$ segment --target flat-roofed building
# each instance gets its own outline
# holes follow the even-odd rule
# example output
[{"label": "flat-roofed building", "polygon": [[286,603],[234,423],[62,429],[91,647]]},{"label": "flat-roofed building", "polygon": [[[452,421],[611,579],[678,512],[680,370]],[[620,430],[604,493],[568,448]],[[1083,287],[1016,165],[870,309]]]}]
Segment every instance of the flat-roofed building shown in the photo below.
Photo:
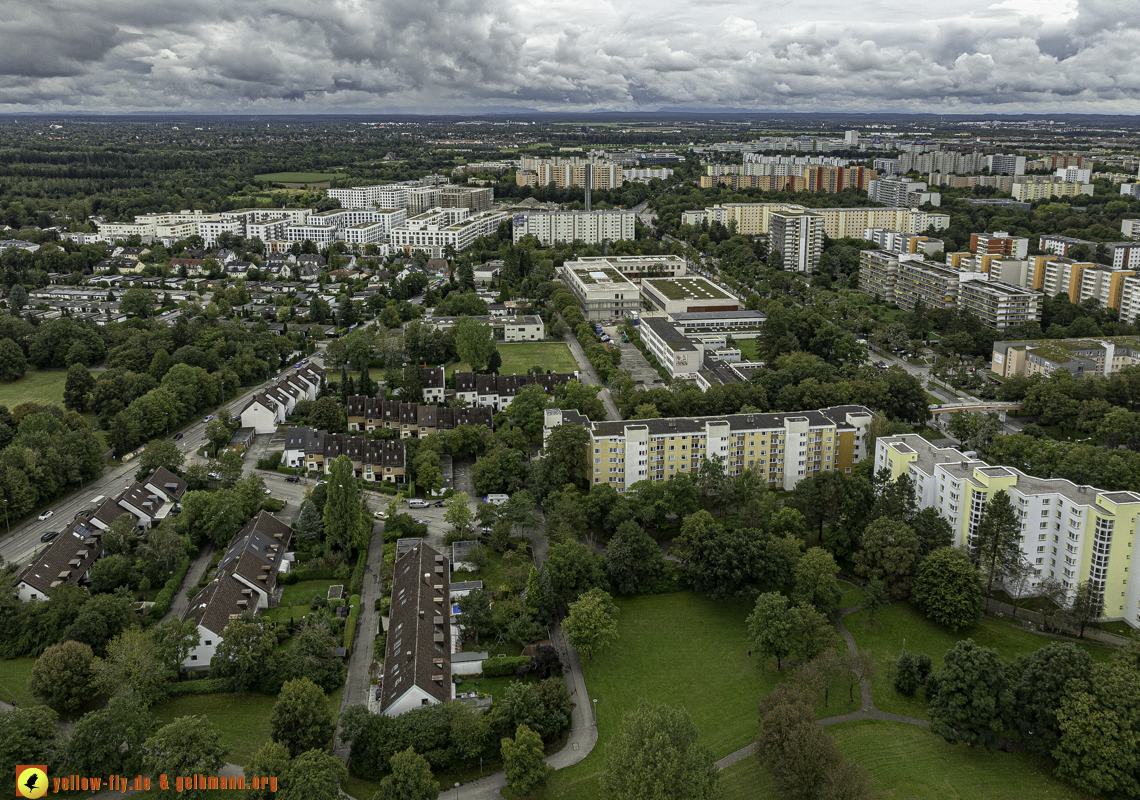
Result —
[{"label": "flat-roofed building", "polygon": [[986,326],[1000,331],[1008,327],[1040,321],[1043,298],[1040,293],[996,280],[962,281],[959,286],[958,307],[974,314]]},{"label": "flat-roofed building", "polygon": [[1076,376],[1087,374],[1106,376],[1127,366],[1140,365],[1140,337],[1107,337],[1106,338],[1003,341],[995,341],[991,358],[993,371],[1001,377],[1044,375],[1063,369]]},{"label": "flat-roofed building", "polygon": [[735,311],[740,309],[741,305],[738,299],[726,290],[705,278],[697,276],[678,278],[643,279],[641,283],[641,294],[647,306],[670,316],[681,313],[717,311]]},{"label": "flat-roofed building", "polygon": [[984,280],[985,276],[980,273],[968,273],[946,265],[923,261],[900,261],[895,292],[895,302],[907,311],[912,311],[920,300],[926,308],[953,309],[957,304],[959,285],[963,279],[971,277]]},{"label": "flat-roofed building", "polygon": [[695,379],[703,358],[703,346],[686,338],[667,320],[661,317],[646,317],[641,320],[639,328],[641,341],[673,378]]},{"label": "flat-roofed building", "polygon": [[772,213],[768,244],[770,249],[781,254],[784,269],[800,272],[809,272],[817,268],[822,253],[824,237],[823,218],[816,213],[796,210],[785,210]]},{"label": "flat-roofed building", "polygon": [[767,316],[761,311],[738,310],[736,311],[715,311],[672,314],[669,318],[675,328],[685,336],[696,341],[703,341],[707,338],[722,339],[729,335],[736,339],[752,339],[758,336]]},{"label": "flat-roofed building", "polygon": [[971,234],[970,241],[970,251],[974,253],[993,254],[1008,256],[1020,259],[1026,258],[1028,254],[1028,238],[1011,236],[1007,231],[996,231],[991,233],[981,233]]},{"label": "flat-roofed building", "polygon": [[1046,262],[1042,289],[1047,296],[1054,297],[1059,294],[1066,294],[1072,303],[1078,303],[1080,297],[1081,277],[1084,270],[1097,268],[1093,262],[1079,262],[1069,258],[1060,257],[1052,259]]},{"label": "flat-roofed building", "polygon": [[866,456],[865,436],[874,415],[868,408],[850,405],[810,411],[760,414],[737,414],[715,417],[676,417],[646,420],[590,421],[576,411],[546,410],[544,422],[545,435],[562,423],[586,426],[590,434],[588,462],[590,484],[609,483],[619,494],[641,480],[665,480],[683,472],[695,475],[705,458],[720,459],[727,475],[736,476],[749,468],[768,485],[791,490],[805,477],[831,471],[850,475],[854,465]]},{"label": "flat-roofed building", "polygon": [[614,267],[600,264],[582,266],[575,262],[566,262],[559,270],[559,274],[578,300],[582,308],[585,319],[592,322],[609,322],[621,319],[640,308],[641,293],[638,287]]},{"label": "flat-roofed building", "polygon": [[642,256],[594,256],[580,257],[575,261],[569,262],[569,266],[582,267],[607,266],[612,267],[634,283],[639,283],[643,278],[681,277],[687,274],[688,263],[685,258],[673,255],[660,255]]},{"label": "flat-roofed building", "polygon": [[584,211],[577,210],[557,211],[538,211],[518,212],[513,215],[513,241],[517,243],[528,236],[533,237],[543,246],[565,243],[581,242],[588,245],[635,239],[636,212],[617,209]]},{"label": "flat-roofed building", "polygon": [[992,466],[952,448],[939,448],[913,433],[878,438],[874,455],[876,473],[885,468],[894,480],[909,475],[919,509],[933,508],[950,524],[956,548],[972,546],[986,505],[998,491],[1006,491],[1020,522],[1020,556],[1035,570],[1023,595],[1037,594],[1044,579],[1057,579],[1072,597],[1079,583],[1087,581],[1104,603],[1104,618],[1124,621],[1135,628],[1140,626],[1140,578],[1131,559],[1136,550],[1140,493],[1102,490],[1062,479],[1040,479],[1008,466]]},{"label": "flat-roofed building", "polygon": [[1079,301],[1083,302],[1088,299],[1094,299],[1101,307],[1120,310],[1125,279],[1136,274],[1135,269],[1119,269],[1103,266],[1098,266],[1092,269],[1083,270],[1080,277]]},{"label": "flat-roofed building", "polygon": [[896,285],[899,268],[899,255],[890,252],[870,250],[862,250],[859,256],[859,291],[873,296],[886,303],[895,302]]}]

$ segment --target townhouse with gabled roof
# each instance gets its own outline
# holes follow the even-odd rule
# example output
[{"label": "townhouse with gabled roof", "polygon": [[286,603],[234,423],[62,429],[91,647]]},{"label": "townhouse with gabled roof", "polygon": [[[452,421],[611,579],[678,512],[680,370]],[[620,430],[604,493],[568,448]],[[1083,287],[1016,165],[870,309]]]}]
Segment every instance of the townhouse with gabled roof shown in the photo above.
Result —
[{"label": "townhouse with gabled roof", "polygon": [[531,385],[541,386],[547,394],[553,395],[556,387],[578,378],[578,373],[570,374],[549,373],[545,374],[507,375],[489,375],[457,372],[455,374],[456,398],[472,406],[489,408],[495,411],[503,411],[523,387]]},{"label": "townhouse with gabled roof", "polygon": [[451,408],[435,405],[381,400],[364,396],[352,396],[347,399],[347,419],[349,431],[372,431],[379,428],[384,429],[398,430],[401,438],[420,438],[442,430],[450,430],[460,425],[482,425],[492,428],[492,414],[489,408]]},{"label": "townhouse with gabled roof", "polygon": [[56,537],[45,551],[39,555],[16,576],[15,583],[19,599],[23,602],[35,600],[47,600],[55,589],[65,583],[87,585],[90,568],[104,553],[101,541],[101,531],[90,524],[87,519],[82,517],[75,520]]}]

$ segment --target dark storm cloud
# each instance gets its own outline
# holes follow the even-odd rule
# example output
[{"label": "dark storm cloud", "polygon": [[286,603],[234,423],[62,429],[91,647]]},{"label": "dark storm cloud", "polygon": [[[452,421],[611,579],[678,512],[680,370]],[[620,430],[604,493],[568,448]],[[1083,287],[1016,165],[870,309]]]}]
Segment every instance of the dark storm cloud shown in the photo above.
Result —
[{"label": "dark storm cloud", "polygon": [[674,105],[801,109],[1136,111],[1140,96],[1140,3],[1109,0],[948,0],[936,4],[899,0],[819,0],[776,7],[732,0],[545,0],[542,4],[483,0],[109,0],[0,1],[0,109],[259,111],[412,108],[434,111],[490,105],[526,105],[542,109],[641,108]]}]

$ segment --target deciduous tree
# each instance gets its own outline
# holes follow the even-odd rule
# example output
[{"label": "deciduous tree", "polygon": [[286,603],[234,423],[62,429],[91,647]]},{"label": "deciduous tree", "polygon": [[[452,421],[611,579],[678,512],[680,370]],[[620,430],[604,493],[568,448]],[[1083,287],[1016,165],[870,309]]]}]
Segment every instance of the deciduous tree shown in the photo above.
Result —
[{"label": "deciduous tree", "polygon": [[412,746],[392,756],[390,760],[391,773],[382,780],[374,800],[437,800],[440,793],[439,784],[434,780],[431,768],[427,760],[421,755],[417,754]]},{"label": "deciduous tree", "polygon": [[1057,715],[1069,690],[1086,685],[1093,662],[1089,654],[1070,642],[1054,642],[1030,654],[1021,665],[1020,676],[1014,690],[1016,706],[1012,717],[1027,748],[1037,755],[1049,757],[1060,743],[1060,724]]},{"label": "deciduous tree", "polygon": [[512,791],[525,795],[545,785],[548,775],[552,768],[543,761],[544,754],[541,736],[524,725],[518,725],[514,738],[503,738],[501,742],[501,752],[507,785]]},{"label": "deciduous tree", "polygon": [[957,643],[945,656],[943,668],[937,672],[937,691],[930,700],[929,711],[932,732],[942,736],[952,745],[960,740],[974,746],[983,745],[989,749],[993,748],[1003,727],[1003,718],[1014,701],[1008,686],[1004,666],[996,650],[979,646],[970,638]]},{"label": "deciduous tree", "polygon": [[818,546],[807,550],[799,560],[795,568],[795,587],[792,597],[794,601],[811,605],[822,611],[829,613],[839,601],[842,595],[837,578],[839,568],[831,554]]},{"label": "deciduous tree", "polygon": [[328,700],[321,688],[306,677],[285,682],[272,711],[270,722],[272,740],[283,743],[294,757],[305,751],[315,748],[322,748],[332,739],[336,725]]},{"label": "deciduous tree", "polygon": [[685,710],[663,705],[651,705],[643,699],[636,710],[623,715],[621,731],[607,745],[601,783],[606,796],[615,800],[712,800],[718,796],[718,774],[712,752],[698,743],[698,731]]},{"label": "deciduous tree", "polygon": [[916,572],[912,595],[915,604],[931,619],[955,631],[972,625],[980,618],[984,604],[984,588],[976,568],[962,551],[944,546],[926,556],[920,563]]},{"label": "deciduous tree", "polygon": [[48,705],[60,711],[76,711],[92,699],[94,683],[94,657],[88,645],[73,641],[67,641],[46,649],[35,662],[28,683],[29,691]]},{"label": "deciduous tree", "polygon": [[861,549],[855,553],[854,560],[860,573],[870,578],[882,580],[893,598],[905,598],[910,594],[911,577],[919,557],[920,543],[912,528],[904,522],[884,517],[870,523],[864,532]]},{"label": "deciduous tree", "polygon": [[600,589],[594,588],[580,595],[577,600],[569,604],[569,615],[562,626],[568,642],[576,648],[585,652],[588,659],[592,659],[593,652],[617,638],[617,615],[619,610],[608,593]]},{"label": "deciduous tree", "polygon": [[[221,744],[219,732],[215,731],[207,717],[201,716],[184,716],[176,719],[160,729],[142,745],[144,769],[152,775],[183,776],[199,774],[216,775],[223,765],[226,748]],[[208,795],[207,789],[184,788],[182,792],[176,791],[175,783],[172,779],[167,790],[159,789],[156,796],[171,798],[202,798]]]}]

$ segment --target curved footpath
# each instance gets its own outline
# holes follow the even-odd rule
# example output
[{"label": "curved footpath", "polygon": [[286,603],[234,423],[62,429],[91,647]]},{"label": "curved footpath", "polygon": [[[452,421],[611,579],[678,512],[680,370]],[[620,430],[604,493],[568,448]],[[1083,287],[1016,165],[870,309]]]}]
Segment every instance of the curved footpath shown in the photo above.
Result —
[{"label": "curved footpath", "polygon": [[[874,720],[894,722],[929,728],[929,721],[882,711],[874,707],[870,683],[866,677],[860,677],[861,708],[857,711],[818,720],[820,727],[826,727],[861,720]],[[758,745],[754,742],[716,761],[717,770],[723,770],[747,757],[756,753]],[[857,646],[853,637],[844,624],[843,618],[852,613],[861,610],[862,606],[845,607],[838,610],[839,617],[838,626],[850,653],[856,653]]]}]

